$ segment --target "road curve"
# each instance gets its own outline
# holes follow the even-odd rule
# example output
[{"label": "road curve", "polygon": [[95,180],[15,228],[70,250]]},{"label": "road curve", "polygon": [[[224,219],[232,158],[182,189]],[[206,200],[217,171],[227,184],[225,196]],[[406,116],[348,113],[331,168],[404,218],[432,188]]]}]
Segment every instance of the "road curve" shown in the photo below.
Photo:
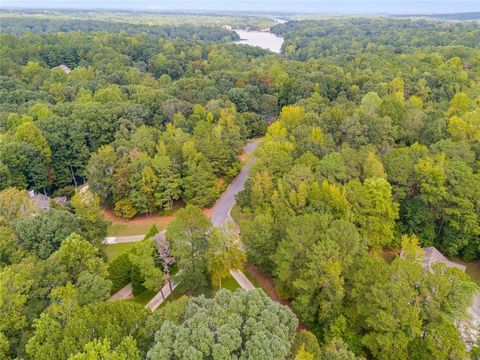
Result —
[{"label": "road curve", "polygon": [[[235,178],[230,184],[215,204],[212,209],[211,221],[214,226],[220,226],[231,219],[230,212],[235,204],[235,196],[244,189],[244,186],[249,174],[249,171],[254,162],[254,159],[250,158]],[[245,147],[245,153],[250,155],[255,150],[260,141],[256,140],[248,143]]]},{"label": "road curve", "polygon": [[[235,196],[244,189],[244,186],[249,174],[249,171],[254,162],[254,158],[250,158],[233,181],[232,181],[213,207],[211,213],[211,221],[214,226],[220,226],[231,219],[230,212],[235,204]],[[135,235],[133,236],[124,236],[108,237],[104,239],[103,244],[113,244],[143,241],[144,235]],[[259,140],[254,140],[249,142],[248,142],[244,149],[246,154],[251,155],[259,144]]]},{"label": "road curve", "polygon": [[[235,197],[239,192],[243,190],[251,168],[255,160],[254,158],[249,158],[238,174],[214,205],[211,212],[211,220],[213,225],[218,227],[229,221],[233,221],[230,215],[231,210],[235,204]],[[167,283],[162,289],[145,307],[153,311],[171,294],[170,288]],[[253,290],[255,287],[249,280],[242,271],[233,268],[230,272],[241,288],[247,291]],[[141,241],[145,235],[135,235],[137,236],[119,237],[108,237],[102,242],[105,244],[111,244]],[[250,156],[259,144],[259,139],[248,142],[244,149],[246,154]],[[165,231],[161,231],[159,235],[164,236]],[[174,284],[173,289],[179,284]]]}]

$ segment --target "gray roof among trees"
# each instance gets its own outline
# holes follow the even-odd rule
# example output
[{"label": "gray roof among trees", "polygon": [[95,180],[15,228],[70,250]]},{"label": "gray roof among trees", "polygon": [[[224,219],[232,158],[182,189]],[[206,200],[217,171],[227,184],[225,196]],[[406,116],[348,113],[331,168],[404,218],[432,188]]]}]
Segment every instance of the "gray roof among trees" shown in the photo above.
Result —
[{"label": "gray roof among trees", "polygon": [[455,267],[463,271],[467,270],[466,269],[466,266],[454,262],[449,260],[440,252],[434,247],[427,247],[423,249],[424,251],[425,256],[422,262],[422,268],[425,269],[431,265],[432,264],[437,262],[441,262],[445,263],[448,267]]},{"label": "gray roof among trees", "polygon": [[69,74],[71,71],[71,69],[67,66],[63,64],[60,65],[55,67],[51,69],[52,71],[56,69],[61,69],[64,73]]}]

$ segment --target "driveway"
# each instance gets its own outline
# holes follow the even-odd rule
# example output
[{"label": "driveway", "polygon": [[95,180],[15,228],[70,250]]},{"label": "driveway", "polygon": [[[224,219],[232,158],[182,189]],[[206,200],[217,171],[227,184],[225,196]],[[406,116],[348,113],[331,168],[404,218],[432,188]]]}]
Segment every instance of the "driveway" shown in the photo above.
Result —
[{"label": "driveway", "polygon": [[[235,178],[230,184],[225,191],[217,201],[212,209],[211,221],[214,226],[220,226],[231,219],[230,212],[235,204],[235,195],[242,191],[249,174],[249,171],[255,160],[250,158]],[[253,152],[258,145],[259,141],[251,141],[245,147],[245,153],[249,155]]]}]

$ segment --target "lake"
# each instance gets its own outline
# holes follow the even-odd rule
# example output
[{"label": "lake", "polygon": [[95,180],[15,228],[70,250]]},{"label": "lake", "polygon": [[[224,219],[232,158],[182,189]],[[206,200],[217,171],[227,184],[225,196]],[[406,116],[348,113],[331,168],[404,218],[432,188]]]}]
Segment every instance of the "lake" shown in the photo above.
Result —
[{"label": "lake", "polygon": [[240,36],[241,40],[234,42],[240,44],[245,44],[253,46],[257,46],[271,51],[276,53],[280,53],[284,38],[276,35],[274,33],[266,31],[248,31],[236,29],[234,31]]}]

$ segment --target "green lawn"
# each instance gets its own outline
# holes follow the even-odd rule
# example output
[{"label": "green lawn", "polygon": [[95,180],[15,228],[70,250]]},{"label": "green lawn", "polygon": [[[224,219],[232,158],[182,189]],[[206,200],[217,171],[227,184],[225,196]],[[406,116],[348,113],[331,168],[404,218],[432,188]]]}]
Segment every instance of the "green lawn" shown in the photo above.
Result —
[{"label": "green lawn", "polygon": [[[212,298],[215,294],[218,289],[210,286],[207,286],[193,291],[186,287],[179,284],[172,293],[166,300],[166,301],[159,306],[163,306],[165,303],[173,301],[179,298],[183,295],[191,296],[196,297],[194,296],[204,295],[208,298]],[[241,287],[240,286],[231,275],[222,281],[222,288],[227,289],[233,291]]]},{"label": "green lawn", "polygon": [[234,206],[231,211],[231,215],[234,220],[238,225],[241,231],[244,227],[250,220],[251,219],[251,215],[246,213],[243,213],[238,205],[234,205]]},{"label": "green lawn", "polygon": [[132,301],[133,301],[140,304],[145,306],[145,305],[158,293],[151,290],[145,290],[145,291],[139,294],[132,299]]},{"label": "green lawn", "polygon": [[223,279],[221,284],[222,288],[229,289],[227,290],[234,291],[240,287],[239,285],[234,278],[230,275],[227,278]]},{"label": "green lawn", "polygon": [[[146,224],[119,224],[121,223],[115,224],[113,223],[108,226],[107,232],[107,236],[129,236],[145,234],[150,228],[154,223]],[[155,224],[161,232],[164,228],[158,224]]]},{"label": "green lawn", "polygon": [[134,241],[133,243],[129,243],[109,244],[104,244],[100,246],[101,250],[104,252],[108,259],[109,262],[119,255],[126,252],[130,249],[135,245]]}]

